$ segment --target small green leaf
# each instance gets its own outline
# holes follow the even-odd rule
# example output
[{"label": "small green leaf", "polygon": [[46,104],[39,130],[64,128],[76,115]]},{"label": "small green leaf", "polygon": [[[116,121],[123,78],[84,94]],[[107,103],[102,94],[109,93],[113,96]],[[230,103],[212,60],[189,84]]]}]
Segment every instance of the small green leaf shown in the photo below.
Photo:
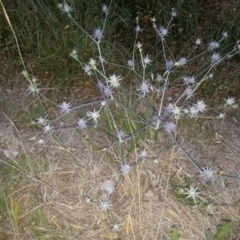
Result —
[{"label": "small green leaf", "polygon": [[217,231],[217,235],[216,233],[217,240],[221,240],[230,236],[233,229],[233,225],[232,222],[227,221],[223,220],[225,221],[222,221],[221,225],[218,226]]},{"label": "small green leaf", "polygon": [[19,202],[16,202],[13,206],[13,213],[14,225],[16,228],[17,230],[18,228],[18,226],[19,222],[18,224],[19,209]]},{"label": "small green leaf", "polygon": [[186,194],[178,193],[174,193],[174,195],[176,198],[178,200],[186,204],[187,205],[192,206],[196,205],[193,199],[191,198],[187,198]]},{"label": "small green leaf", "polygon": [[178,229],[174,226],[173,226],[170,231],[170,234],[171,240],[179,240]]},{"label": "small green leaf", "polygon": [[211,230],[207,230],[207,232],[205,234],[205,240],[214,240],[213,234],[212,234]]}]

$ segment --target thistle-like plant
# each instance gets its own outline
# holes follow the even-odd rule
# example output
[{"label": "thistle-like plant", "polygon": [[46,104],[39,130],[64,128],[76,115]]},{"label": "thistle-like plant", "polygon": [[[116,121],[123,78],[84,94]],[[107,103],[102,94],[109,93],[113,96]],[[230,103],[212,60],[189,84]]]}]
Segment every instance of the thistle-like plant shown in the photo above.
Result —
[{"label": "thistle-like plant", "polygon": [[[79,63],[84,73],[94,80],[102,98],[98,101],[86,103],[71,107],[71,103],[63,102],[58,106],[61,115],[68,116],[81,109],[86,110],[84,115],[80,116],[74,126],[67,126],[71,129],[73,128],[80,132],[85,131],[92,127],[91,122],[94,123],[95,131],[101,130],[112,137],[112,145],[118,146],[117,154],[119,163],[119,178],[115,186],[112,180],[103,181],[101,189],[107,191],[109,195],[107,199],[98,201],[100,208],[104,211],[112,209],[112,197],[121,179],[130,175],[134,166],[143,161],[148,161],[156,158],[150,157],[146,149],[141,150],[135,162],[131,162],[127,158],[136,147],[136,142],[140,139],[147,140],[149,132],[153,130],[157,133],[163,130],[179,148],[199,174],[200,178],[214,182],[217,178],[216,171],[206,166],[200,167],[196,161],[192,158],[177,139],[179,121],[184,118],[199,118],[209,110],[208,105],[204,99],[195,98],[201,84],[212,79],[217,66],[225,60],[233,56],[240,50],[239,42],[227,54],[221,53],[221,46],[229,35],[225,31],[219,40],[212,40],[204,45],[203,40],[199,37],[193,40],[192,50],[179,57],[174,57],[174,53],[170,49],[167,42],[171,32],[170,25],[177,16],[177,11],[173,9],[168,23],[163,25],[157,25],[156,17],[151,19],[153,32],[159,40],[163,63],[158,72],[152,70],[156,60],[152,54],[145,52],[144,45],[137,38],[145,30],[140,26],[138,16],[136,20],[135,35],[132,51],[125,51],[129,57],[125,66],[108,60],[108,54],[102,50],[102,46],[105,42],[107,37],[107,22],[112,6],[102,5],[102,11],[105,17],[102,21],[102,26],[98,26],[90,33],[74,19],[72,14],[74,9],[65,2],[57,5],[59,8],[78,29],[88,36],[94,45],[97,53],[86,62],[82,62],[79,57],[78,46],[73,47],[70,56]],[[44,134],[49,134],[53,137],[58,128],[54,125],[55,119],[48,116],[40,116],[36,121],[43,129]],[[184,193],[196,203],[200,193],[192,184],[190,188],[186,188]],[[42,96],[41,87],[32,79],[27,90],[34,95]],[[179,81],[181,88],[177,97],[170,99],[169,90],[174,81]],[[236,108],[235,97],[227,96],[221,108]],[[204,68],[189,70],[196,60],[204,57]],[[131,74],[131,78],[138,79],[129,87],[124,87],[125,75]],[[224,112],[215,118],[224,118]],[[203,50],[200,54],[199,47]]]}]

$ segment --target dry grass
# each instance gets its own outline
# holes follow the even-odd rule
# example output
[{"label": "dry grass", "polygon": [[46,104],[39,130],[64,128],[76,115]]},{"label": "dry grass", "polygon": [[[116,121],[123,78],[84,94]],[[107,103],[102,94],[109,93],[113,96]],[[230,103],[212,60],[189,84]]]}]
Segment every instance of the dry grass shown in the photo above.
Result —
[{"label": "dry grass", "polygon": [[[1,213],[0,224],[0,239],[100,239],[170,239],[169,234],[172,226],[176,226],[182,239],[204,239],[205,233],[209,228],[214,234],[217,227],[223,219],[231,221],[235,226],[235,230],[229,239],[239,239],[238,231],[239,223],[239,182],[226,179],[220,177],[213,186],[205,184],[196,177],[196,171],[176,146],[171,144],[165,133],[160,133],[158,143],[147,142],[141,143],[148,151],[150,156],[157,156],[157,161],[147,160],[140,163],[132,170],[130,174],[122,178],[112,199],[112,211],[102,211],[99,205],[99,200],[108,198],[108,194],[100,188],[105,179],[111,179],[116,183],[120,175],[118,155],[107,137],[95,131],[89,134],[89,138],[103,150],[95,151],[86,140],[82,139],[73,131],[64,131],[59,135],[66,145],[66,150],[50,141],[45,145],[36,144],[36,129],[19,124],[14,125],[11,120],[15,121],[23,113],[17,111],[11,115],[16,97],[16,93],[5,102],[4,110],[6,115],[2,115],[1,133],[3,137],[1,143],[2,148],[1,159],[1,196],[0,209]],[[223,170],[225,174],[236,174],[240,172],[239,151],[239,122],[228,121],[208,121],[198,129],[196,125],[182,124],[180,141],[191,154],[200,166],[212,166],[216,169]],[[201,187],[206,186],[201,195],[201,203],[194,205],[177,199],[178,190],[173,188],[173,184],[184,187],[186,183],[186,177]],[[14,149],[18,152],[16,157],[7,157],[4,150]],[[216,203],[212,212],[202,204],[210,201]],[[114,223],[120,223],[119,232],[115,233],[112,229]],[[133,152],[129,161],[133,162],[137,160],[138,154]],[[189,130],[195,130],[195,135],[190,135]],[[91,199],[90,204],[85,199]]]}]

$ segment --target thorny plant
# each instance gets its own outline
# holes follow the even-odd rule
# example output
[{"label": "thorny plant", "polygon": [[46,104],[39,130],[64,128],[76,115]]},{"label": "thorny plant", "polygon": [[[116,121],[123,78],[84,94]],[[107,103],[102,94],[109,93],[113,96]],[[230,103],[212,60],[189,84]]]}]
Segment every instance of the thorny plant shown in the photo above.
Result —
[{"label": "thorny plant", "polygon": [[[116,184],[111,180],[105,180],[100,189],[108,191],[108,198],[96,201],[90,198],[86,198],[87,203],[97,203],[103,211],[110,210],[112,206],[111,200],[118,185],[123,177],[129,174],[134,166],[143,161],[156,161],[156,157],[149,157],[147,150],[142,149],[137,160],[131,163],[127,161],[128,145],[134,146],[142,132],[164,130],[172,141],[176,144],[196,170],[201,179],[214,182],[219,178],[217,172],[209,167],[200,167],[197,163],[185,150],[177,139],[177,128],[179,120],[184,117],[198,118],[208,110],[207,105],[203,99],[192,102],[201,83],[211,80],[217,65],[230,58],[240,51],[240,45],[238,41],[229,53],[221,55],[222,44],[228,36],[228,32],[223,32],[219,40],[210,41],[205,48],[201,38],[196,39],[190,52],[185,56],[175,59],[167,44],[167,40],[173,19],[177,17],[177,11],[173,8],[168,24],[158,26],[157,21],[154,17],[151,19],[153,28],[159,40],[163,57],[163,69],[159,69],[159,73],[151,72],[151,66],[155,63],[150,55],[144,53],[143,45],[138,40],[138,36],[143,30],[139,24],[138,16],[136,19],[135,38],[131,55],[125,66],[115,63],[108,62],[107,55],[103,56],[101,45],[104,41],[104,34],[107,30],[107,22],[112,6],[102,5],[102,13],[105,17],[102,22],[102,26],[97,26],[93,33],[89,33],[72,17],[73,8],[65,2],[57,6],[77,27],[87,35],[97,48],[98,56],[89,59],[88,63],[84,63],[79,60],[79,50],[75,46],[70,55],[80,64],[85,73],[92,78],[101,93],[102,99],[96,101],[73,106],[68,102],[63,102],[59,105],[60,115],[54,120],[48,115],[40,117],[34,122],[42,127],[44,133],[55,139],[59,129],[54,123],[63,116],[68,115],[81,109],[87,109],[85,116],[80,117],[75,125],[66,127],[81,133],[94,126],[94,130],[102,129],[112,135],[113,141],[112,145],[117,146],[119,150],[118,155],[121,160],[119,167],[120,175]],[[34,77],[29,76],[28,71],[22,72],[30,83],[28,90],[32,94],[40,99],[45,98],[39,85]],[[178,98],[170,99],[168,91],[172,81],[177,79],[184,89]],[[181,191],[195,203],[201,199],[197,186],[191,185]],[[225,117],[224,108],[237,108],[234,97],[228,95],[219,108],[223,110],[216,118],[221,119]],[[135,85],[129,89],[123,88],[124,76],[120,75],[125,70],[129,71],[138,80]],[[201,56],[208,63],[205,68],[194,74],[188,67]],[[221,177],[240,180],[239,175],[234,176],[222,175]],[[143,112],[138,109],[139,105],[145,108]],[[44,143],[44,139],[40,139],[38,143]],[[114,67],[115,72],[111,72]],[[114,229],[119,228],[114,225]],[[113,106],[117,106],[117,110]]]}]

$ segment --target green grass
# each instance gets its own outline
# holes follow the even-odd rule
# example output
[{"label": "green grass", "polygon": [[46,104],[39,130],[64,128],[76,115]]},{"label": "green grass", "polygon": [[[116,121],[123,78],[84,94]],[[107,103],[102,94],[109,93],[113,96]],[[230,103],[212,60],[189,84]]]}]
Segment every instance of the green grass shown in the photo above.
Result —
[{"label": "green grass", "polygon": [[[239,14],[237,10],[240,7],[237,1],[233,2],[230,6],[227,2],[202,4],[194,0],[188,1],[179,1],[176,5],[176,1],[169,1],[166,5],[165,1],[158,0],[149,2],[139,0],[128,4],[124,1],[112,2],[111,11],[104,34],[104,40],[102,44],[102,48],[103,56],[107,56],[109,62],[116,62],[115,59],[122,59],[122,64],[125,65],[128,59],[127,54],[133,46],[134,38],[132,32],[135,26],[135,18],[138,13],[140,25],[145,31],[139,35],[139,40],[144,43],[144,50],[151,55],[156,57],[156,63],[152,66],[157,66],[162,60],[161,49],[158,49],[157,44],[156,37],[152,29],[150,18],[154,16],[158,19],[158,26],[165,25],[169,18],[171,8],[175,7],[179,17],[172,23],[170,36],[168,39],[168,43],[175,56],[180,56],[183,50],[182,46],[188,46],[187,42],[191,42],[195,40],[193,37],[204,36],[206,42],[221,35],[221,31],[228,31],[231,35],[228,40],[228,44],[235,42],[239,37],[238,24],[240,20]],[[82,62],[88,61],[90,57],[96,57],[97,50],[89,38],[80,30],[73,27],[73,23],[62,14],[56,6],[58,2],[36,1],[32,0],[27,2],[21,1],[9,3],[6,8],[17,35],[23,55],[28,67],[41,81],[44,85],[53,86],[56,88],[67,89],[80,84],[88,79],[83,74],[80,79],[77,77],[79,73],[79,65],[68,56],[73,47],[77,47],[79,51],[79,57]],[[102,26],[104,14],[99,12],[99,7],[105,1],[82,1],[80,3],[73,5],[74,10],[73,16],[80,25],[91,35],[94,29]],[[0,29],[2,38],[1,43],[2,51],[13,59],[18,57],[13,39],[6,20],[4,24]],[[233,79],[231,82],[233,89],[236,76],[235,72],[231,74]],[[224,80],[220,79],[214,83],[222,87]],[[16,61],[17,68],[21,69],[21,63]],[[8,71],[14,71],[10,66]],[[95,15],[100,15],[100,18],[96,18]],[[227,67],[234,63],[229,62]],[[203,90],[204,95],[209,93]],[[232,14],[228,13],[233,10]]]}]

